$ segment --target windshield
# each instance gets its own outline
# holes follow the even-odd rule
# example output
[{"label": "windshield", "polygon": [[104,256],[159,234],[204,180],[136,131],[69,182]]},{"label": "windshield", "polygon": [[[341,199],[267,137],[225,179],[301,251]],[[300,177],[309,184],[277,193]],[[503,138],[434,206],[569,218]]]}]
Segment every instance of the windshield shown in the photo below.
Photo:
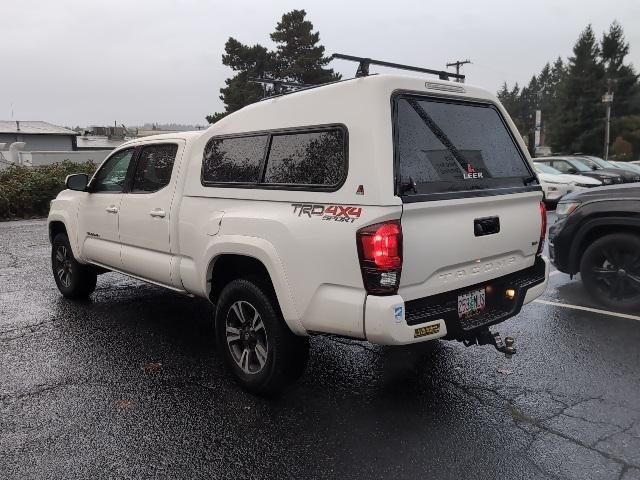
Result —
[{"label": "windshield", "polygon": [[637,165],[626,162],[618,161],[612,161],[608,163],[614,164],[613,165],[617,168],[627,170],[627,171],[640,172],[640,165]]},{"label": "windshield", "polygon": [[560,171],[548,165],[540,163],[534,163],[534,167],[538,172],[552,174],[563,174]]},{"label": "windshield", "polygon": [[615,166],[614,166],[612,162],[603,159],[598,157],[593,156],[589,156],[584,158],[593,162],[599,166],[603,168],[619,168]]},{"label": "windshield", "polygon": [[[572,163],[578,170],[583,171],[587,171],[598,170],[603,168],[594,161],[586,158],[581,158],[577,159],[573,159]],[[585,167],[585,169],[579,168],[581,167]]]},{"label": "windshield", "polygon": [[408,95],[397,98],[395,102],[396,156],[398,162],[401,190],[400,195],[431,194],[484,190],[494,188],[525,187],[536,180],[496,108],[488,104],[457,103],[442,99],[428,99]]}]

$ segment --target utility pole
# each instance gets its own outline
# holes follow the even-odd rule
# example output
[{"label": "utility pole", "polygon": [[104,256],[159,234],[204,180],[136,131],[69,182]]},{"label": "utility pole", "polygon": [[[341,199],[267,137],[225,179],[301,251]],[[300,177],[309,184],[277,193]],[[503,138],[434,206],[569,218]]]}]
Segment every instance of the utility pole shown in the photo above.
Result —
[{"label": "utility pole", "polygon": [[610,137],[610,123],[611,105],[613,101],[614,96],[612,90],[611,92],[612,81],[610,78],[607,83],[607,92],[603,95],[602,99],[602,103],[606,103],[606,122],[605,127],[604,150],[604,160],[608,160]]},{"label": "utility pole", "polygon": [[535,111],[534,136],[534,155],[536,155],[538,150],[541,145],[541,138],[542,116],[541,106],[542,100],[542,89],[536,93],[537,103],[537,107]]},{"label": "utility pole", "polygon": [[[460,74],[460,69],[463,65],[472,63],[469,59],[461,61],[459,60],[449,63],[446,64],[447,67],[455,67],[456,69],[456,74]],[[460,78],[456,79],[456,82],[460,82]]]}]

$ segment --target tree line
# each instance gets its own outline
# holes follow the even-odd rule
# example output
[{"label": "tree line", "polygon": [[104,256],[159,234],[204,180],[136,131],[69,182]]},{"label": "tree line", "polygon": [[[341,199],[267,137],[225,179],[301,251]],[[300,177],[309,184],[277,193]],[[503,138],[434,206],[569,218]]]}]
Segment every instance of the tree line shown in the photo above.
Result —
[{"label": "tree line", "polygon": [[[611,154],[621,159],[637,158],[640,154],[640,84],[634,66],[625,61],[630,49],[621,26],[616,20],[598,40],[590,24],[581,32],[573,48],[573,55],[564,61],[560,56],[553,63],[547,63],[537,75],[533,75],[527,85],[520,87],[517,83],[510,87],[505,81],[497,96],[504,105],[533,153],[536,109],[542,110],[542,144],[551,147],[554,152],[602,155],[604,143],[605,107],[601,100],[604,93],[610,90],[614,95],[611,113]],[[271,78],[305,84],[319,84],[341,79],[340,74],[327,67],[331,59],[325,55],[325,48],[320,43],[320,36],[306,16],[305,10],[292,10],[282,16],[270,37],[275,46],[272,50],[260,44],[248,45],[232,37],[226,42],[222,62],[233,70],[234,74],[226,80],[219,97],[224,103],[224,111],[206,116],[207,121],[212,124],[227,115],[268,95],[270,87],[250,81],[251,78]]]},{"label": "tree line", "polygon": [[615,95],[611,110],[611,155],[623,160],[636,159],[640,154],[640,85],[633,65],[625,61],[629,51],[629,44],[625,38],[622,26],[617,21],[612,23],[608,30],[598,39],[590,24],[581,32],[573,48],[573,55],[564,61],[560,57],[544,66],[538,75],[534,75],[526,86],[520,87],[517,83],[510,88],[505,82],[497,94],[534,154],[535,110],[540,109],[542,113],[543,144],[549,146],[557,153],[583,153],[601,156],[604,148],[605,107],[601,97],[609,90]]}]

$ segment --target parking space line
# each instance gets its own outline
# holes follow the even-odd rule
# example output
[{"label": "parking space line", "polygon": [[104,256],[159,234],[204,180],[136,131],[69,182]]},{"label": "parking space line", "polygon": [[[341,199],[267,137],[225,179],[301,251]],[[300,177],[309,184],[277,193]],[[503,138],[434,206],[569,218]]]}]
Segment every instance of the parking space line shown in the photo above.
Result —
[{"label": "parking space line", "polygon": [[535,299],[534,302],[543,304],[584,311],[606,315],[633,320],[640,321],[640,316],[633,315],[609,311],[587,307],[569,304],[562,303],[539,299]]}]

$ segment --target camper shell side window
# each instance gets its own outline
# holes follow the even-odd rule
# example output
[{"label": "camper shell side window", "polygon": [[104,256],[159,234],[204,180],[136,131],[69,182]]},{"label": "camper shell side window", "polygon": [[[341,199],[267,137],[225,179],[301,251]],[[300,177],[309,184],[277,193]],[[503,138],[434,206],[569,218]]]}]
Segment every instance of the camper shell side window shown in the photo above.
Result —
[{"label": "camper shell side window", "polygon": [[336,124],[281,130],[272,130],[212,137],[205,146],[201,174],[201,183],[205,186],[294,190],[307,190],[336,191],[344,184],[348,171],[348,131],[344,125]]}]

